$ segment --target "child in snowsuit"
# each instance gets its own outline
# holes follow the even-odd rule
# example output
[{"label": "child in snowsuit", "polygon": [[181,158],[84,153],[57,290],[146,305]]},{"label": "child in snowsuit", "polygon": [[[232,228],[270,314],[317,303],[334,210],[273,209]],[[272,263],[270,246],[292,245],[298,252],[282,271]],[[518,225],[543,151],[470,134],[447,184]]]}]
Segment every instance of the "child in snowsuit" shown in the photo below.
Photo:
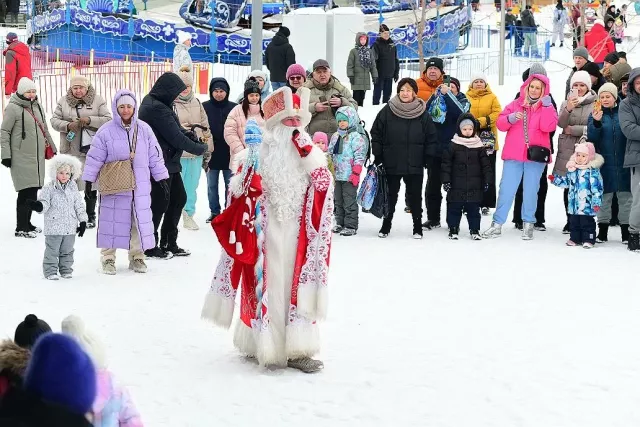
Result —
[{"label": "child in snowsuit", "polygon": [[475,240],[482,240],[479,233],[481,218],[480,205],[483,199],[483,195],[494,182],[492,168],[486,149],[479,137],[479,123],[471,114],[465,113],[459,117],[456,127],[456,132],[448,149],[443,153],[441,178],[443,183],[443,187],[447,193],[447,222],[449,229],[449,239],[458,240],[459,227],[463,211],[466,212],[471,236]]},{"label": "child in snowsuit", "polygon": [[356,199],[360,176],[368,150],[368,143],[358,131],[359,118],[356,111],[353,107],[347,106],[338,109],[336,113],[338,128],[337,132],[333,134],[327,151],[331,154],[335,170],[334,210],[336,223],[332,231],[343,236],[352,236],[356,234],[358,227],[358,207]]},{"label": "child in snowsuit", "polygon": [[554,185],[569,189],[568,197],[569,201],[568,212],[570,216],[570,239],[566,242],[566,246],[576,246],[581,244],[586,250],[594,247],[596,236],[596,225],[595,218],[602,204],[603,182],[599,168],[595,168],[592,163],[596,156],[594,144],[588,142],[577,143],[575,151],[567,165],[568,172],[565,176],[551,175],[548,177]]},{"label": "child in snowsuit", "polygon": [[313,134],[312,142],[325,153],[327,160],[329,170],[335,179],[335,169],[333,163],[332,156],[328,152],[328,138],[327,134],[323,132],[318,131]]},{"label": "child in snowsuit", "polygon": [[58,280],[58,271],[63,278],[71,279],[73,270],[75,235],[84,236],[88,219],[83,199],[79,192],[75,180],[81,177],[81,162],[73,156],[61,154],[56,156],[51,160],[50,173],[50,180],[41,190],[37,201],[31,200],[27,201],[32,210],[44,214],[44,231],[46,247],[43,262],[43,269],[44,277],[49,280]]},{"label": "child in snowsuit", "polygon": [[91,359],[95,367],[97,392],[92,408],[93,419],[92,424],[96,427],[143,427],[140,416],[127,390],[116,382],[112,373],[108,368],[105,348],[101,340],[85,327],[83,320],[76,316],[70,315],[62,321],[61,332],[75,340]]}]

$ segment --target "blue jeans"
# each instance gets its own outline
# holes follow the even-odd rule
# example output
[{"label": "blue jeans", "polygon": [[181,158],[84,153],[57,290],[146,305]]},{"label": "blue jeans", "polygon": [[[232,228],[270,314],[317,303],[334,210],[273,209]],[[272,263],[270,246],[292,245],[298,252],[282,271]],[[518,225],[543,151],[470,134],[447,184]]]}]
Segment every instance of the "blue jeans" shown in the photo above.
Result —
[{"label": "blue jeans", "polygon": [[197,191],[202,169],[202,155],[194,158],[181,158],[180,160],[182,168],[181,174],[187,198],[184,210],[189,216],[193,216],[195,212],[197,197]]},{"label": "blue jeans", "polygon": [[274,91],[278,90],[278,89],[287,85],[287,82],[273,82],[272,80],[271,84],[273,92]]},{"label": "blue jeans", "polygon": [[505,160],[503,164],[503,168],[498,197],[496,210],[492,220],[498,224],[503,224],[507,221],[507,217],[512,205],[521,180],[523,185],[523,189],[522,218],[523,222],[534,223],[536,222],[535,214],[537,206],[538,192],[540,185],[540,178],[544,169],[547,164],[527,161],[523,162],[511,160]]},{"label": "blue jeans", "polygon": [[207,173],[208,195],[209,205],[211,214],[217,215],[221,213],[221,205],[219,199],[219,174],[222,172],[225,185],[225,201],[228,191],[229,183],[231,176],[231,170],[218,170],[210,169]]}]

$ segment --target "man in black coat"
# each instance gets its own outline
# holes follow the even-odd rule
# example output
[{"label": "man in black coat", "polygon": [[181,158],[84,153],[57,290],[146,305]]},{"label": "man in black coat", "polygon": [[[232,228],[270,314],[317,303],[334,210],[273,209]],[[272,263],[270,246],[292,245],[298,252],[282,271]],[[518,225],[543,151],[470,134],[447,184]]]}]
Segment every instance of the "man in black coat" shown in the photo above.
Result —
[{"label": "man in black coat", "polygon": [[379,36],[374,43],[372,47],[378,72],[378,79],[374,85],[373,96],[373,105],[379,105],[381,93],[382,95],[382,102],[386,104],[390,100],[392,89],[392,80],[397,82],[399,78],[399,61],[397,57],[397,52],[396,47],[393,41],[390,37],[390,31],[387,25],[381,24],[379,31]]},{"label": "man in black coat", "polygon": [[282,25],[265,50],[265,63],[270,72],[271,85],[274,91],[287,84],[286,74],[289,66],[295,63],[295,52],[288,39],[290,35],[290,30]]},{"label": "man in black coat", "polygon": [[[169,72],[161,75],[152,88],[148,95],[144,97],[140,105],[138,118],[151,126],[162,150],[165,164],[169,173],[168,180],[158,182],[151,180],[152,187],[151,194],[151,206],[155,237],[156,247],[145,252],[146,257],[166,259],[174,256],[187,256],[191,253],[177,246],[178,226],[182,211],[186,203],[186,194],[181,176],[181,165],[180,161],[183,151],[199,156],[206,152],[207,144],[200,143],[195,135],[181,127],[179,120],[173,109],[173,103],[180,93],[185,90],[186,86],[177,74]],[[158,239],[158,229],[162,221],[160,241]]]},{"label": "man in black coat", "polygon": [[[210,212],[207,222],[212,221],[222,211],[219,194],[219,179],[220,173],[222,173],[225,185],[225,194],[227,194],[231,173],[229,168],[230,160],[230,149],[224,138],[224,125],[230,112],[237,104],[229,100],[230,86],[226,80],[221,77],[211,79],[209,90],[210,100],[203,103],[203,107],[207,115],[214,144],[214,150],[207,169],[208,198],[209,202]],[[225,198],[223,195],[223,204]]]}]

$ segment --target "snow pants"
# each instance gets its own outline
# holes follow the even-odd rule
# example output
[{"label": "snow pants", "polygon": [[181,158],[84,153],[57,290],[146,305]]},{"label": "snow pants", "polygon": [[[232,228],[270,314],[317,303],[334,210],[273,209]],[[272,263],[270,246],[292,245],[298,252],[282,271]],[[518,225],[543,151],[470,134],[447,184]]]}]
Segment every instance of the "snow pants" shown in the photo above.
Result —
[{"label": "snow pants", "polygon": [[357,230],[358,228],[358,205],[356,200],[357,192],[357,188],[350,181],[335,181],[334,196],[334,212],[336,224],[346,228]]},{"label": "snow pants", "polygon": [[512,205],[521,180],[523,185],[523,200],[521,212],[522,221],[529,223],[536,223],[535,215],[538,198],[538,192],[540,185],[540,178],[546,165],[541,163],[527,161],[523,162],[512,160],[505,160],[503,164],[503,169],[498,196],[497,207],[493,217],[493,221],[501,225],[505,223],[510,209]]},{"label": "snow pants", "polygon": [[43,273],[45,277],[56,275],[58,271],[62,274],[70,274],[73,272],[74,254],[75,234],[70,235],[45,235],[45,250],[43,260]]},{"label": "snow pants", "polygon": [[555,44],[557,39],[559,39],[560,43],[563,43],[564,39],[564,25],[554,24],[553,26],[553,30],[552,43]]},{"label": "snow pants", "polygon": [[16,232],[26,232],[31,231],[31,224],[32,210],[27,203],[27,200],[37,200],[38,192],[38,187],[32,187],[19,190],[16,203]]},{"label": "snow pants", "polygon": [[597,218],[599,224],[610,224],[612,217],[612,208],[614,195],[617,195],[619,208],[618,216],[620,224],[627,225],[629,224],[629,220],[632,203],[632,192],[618,192],[616,193],[607,193],[603,194],[601,207],[598,213]]},{"label": "snow pants", "polygon": [[459,227],[463,212],[466,212],[467,219],[470,231],[475,231],[479,232],[481,220],[480,203],[468,202],[447,202],[447,224],[450,229]]},{"label": "snow pants", "polygon": [[180,160],[182,168],[181,176],[183,181],[184,187],[186,194],[186,203],[184,209],[189,216],[193,216],[195,212],[197,197],[197,190],[201,174],[203,160],[202,156],[191,158],[181,158]]},{"label": "snow pants", "polygon": [[635,233],[640,233],[640,167],[632,167],[631,170],[631,181],[632,203],[629,220],[629,228],[630,232]]},{"label": "snow pants", "polygon": [[538,53],[537,40],[537,36],[536,32],[524,32],[524,44],[523,48],[525,57],[529,52],[529,47],[531,55],[537,55]]},{"label": "snow pants", "polygon": [[588,243],[595,244],[596,232],[596,225],[594,217],[585,215],[569,215],[570,233],[570,238],[574,243],[579,244]]}]

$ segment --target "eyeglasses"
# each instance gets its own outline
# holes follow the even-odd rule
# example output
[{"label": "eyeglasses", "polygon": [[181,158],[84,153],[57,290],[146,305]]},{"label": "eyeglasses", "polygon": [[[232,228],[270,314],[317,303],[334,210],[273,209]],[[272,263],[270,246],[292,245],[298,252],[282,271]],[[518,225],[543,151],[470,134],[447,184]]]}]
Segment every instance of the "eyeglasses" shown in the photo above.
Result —
[{"label": "eyeglasses", "polygon": [[303,80],[304,78],[304,77],[299,75],[297,76],[291,76],[290,75],[289,80],[299,81],[297,80]]}]

